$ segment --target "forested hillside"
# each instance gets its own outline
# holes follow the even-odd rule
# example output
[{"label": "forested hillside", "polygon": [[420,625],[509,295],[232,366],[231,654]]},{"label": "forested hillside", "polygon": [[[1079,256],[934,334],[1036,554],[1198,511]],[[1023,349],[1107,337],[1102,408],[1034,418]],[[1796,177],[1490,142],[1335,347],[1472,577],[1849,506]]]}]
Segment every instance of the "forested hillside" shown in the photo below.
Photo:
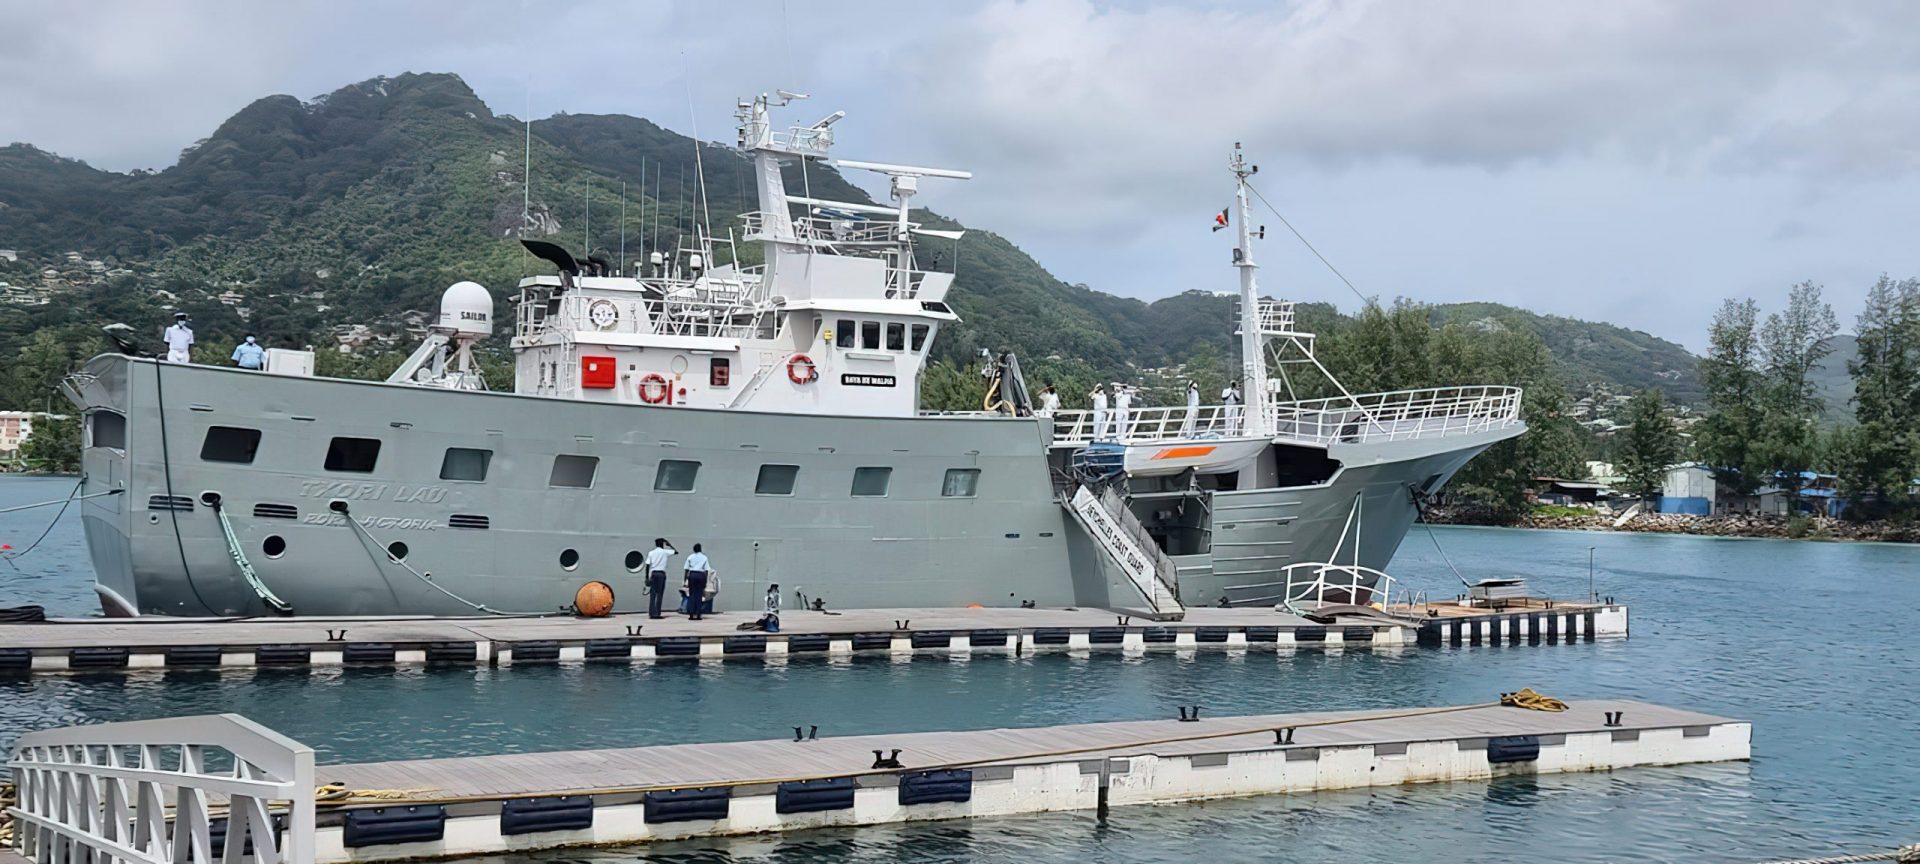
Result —
[{"label": "forested hillside", "polygon": [[[366,324],[378,341],[360,353],[402,348],[406,312],[432,310],[442,288],[464,278],[482,282],[503,302],[515,279],[544,269],[511,239],[522,222],[523,192],[550,237],[578,250],[588,242],[618,256],[623,232],[629,261],[652,242],[673,247],[702,217],[694,141],[636,117],[563,114],[533,122],[532,183],[523,186],[524,123],[493,112],[454,74],[410,74],[356,83],[310,102],[274,95],[247,106],[161,172],[109,173],[20,143],[0,149],[0,247],[18,258],[0,262],[0,357],[16,358],[32,336],[38,355],[0,375],[0,399],[9,408],[43,404],[48,376],[98,349],[97,327],[118,320],[155,335],[175,308],[192,312],[204,342],[224,343],[251,329],[271,344],[335,347],[335,328]],[[1231,362],[1234,298],[1197,290],[1147,304],[1061,281],[1002,236],[971,226],[962,241],[927,241],[922,260],[958,275],[951,300],[965,321],[942,337],[937,357],[962,366],[982,348],[1017,350],[1038,374],[1082,381],[1141,378],[1143,371],[1194,361],[1223,369]],[[1624,389],[1659,386],[1684,403],[1699,394],[1692,358],[1680,346],[1631,331],[1481,303],[1432,308],[1435,327],[1451,321],[1482,330],[1523,327],[1543,339],[1571,387],[1597,379]],[[709,142],[698,149],[713,230],[723,233],[751,203],[750,165],[737,150]],[[869,197],[828,167],[813,165],[788,179],[821,197],[867,202]],[[1327,305],[1302,306],[1302,325],[1331,337],[1354,322]],[[918,216],[935,227],[960,227],[933,212]]]}]

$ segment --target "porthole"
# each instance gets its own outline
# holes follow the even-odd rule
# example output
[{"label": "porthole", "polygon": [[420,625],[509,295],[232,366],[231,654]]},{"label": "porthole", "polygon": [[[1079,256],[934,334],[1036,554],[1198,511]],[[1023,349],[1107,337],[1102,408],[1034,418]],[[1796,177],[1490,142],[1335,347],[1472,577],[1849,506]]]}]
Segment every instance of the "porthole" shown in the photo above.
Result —
[{"label": "porthole", "polygon": [[263,553],[270,559],[277,559],[283,556],[286,550],[286,541],[279,535],[270,535],[263,540],[262,547]]},{"label": "porthole", "polygon": [[559,562],[563,569],[571,571],[577,567],[579,562],[579,553],[575,550],[570,548],[562,551],[559,557]]},{"label": "porthole", "polygon": [[391,558],[396,562],[401,562],[405,561],[409,553],[409,548],[404,542],[396,541],[387,546],[387,550]]},{"label": "porthole", "polygon": [[643,553],[637,550],[627,552],[624,561],[625,567],[630,572],[638,572],[645,566],[645,557]]}]

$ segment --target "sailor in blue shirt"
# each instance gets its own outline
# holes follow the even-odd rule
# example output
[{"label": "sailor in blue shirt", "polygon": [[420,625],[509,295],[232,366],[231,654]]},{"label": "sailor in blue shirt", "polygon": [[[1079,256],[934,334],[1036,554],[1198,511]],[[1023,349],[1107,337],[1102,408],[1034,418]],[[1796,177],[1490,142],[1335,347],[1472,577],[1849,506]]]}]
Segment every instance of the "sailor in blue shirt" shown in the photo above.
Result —
[{"label": "sailor in blue shirt", "polygon": [[255,336],[247,333],[243,342],[235,348],[230,358],[240,368],[254,370],[259,370],[264,367],[265,357],[265,349],[257,344]]}]

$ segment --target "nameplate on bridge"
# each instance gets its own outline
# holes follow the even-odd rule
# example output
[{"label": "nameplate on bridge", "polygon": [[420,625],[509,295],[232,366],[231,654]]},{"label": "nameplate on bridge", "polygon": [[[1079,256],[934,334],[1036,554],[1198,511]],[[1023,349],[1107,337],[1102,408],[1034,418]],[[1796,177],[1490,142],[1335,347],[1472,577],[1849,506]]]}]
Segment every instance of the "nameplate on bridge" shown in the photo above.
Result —
[{"label": "nameplate on bridge", "polygon": [[878,387],[896,387],[896,377],[892,375],[882,375],[843,373],[840,378],[843,386]]}]

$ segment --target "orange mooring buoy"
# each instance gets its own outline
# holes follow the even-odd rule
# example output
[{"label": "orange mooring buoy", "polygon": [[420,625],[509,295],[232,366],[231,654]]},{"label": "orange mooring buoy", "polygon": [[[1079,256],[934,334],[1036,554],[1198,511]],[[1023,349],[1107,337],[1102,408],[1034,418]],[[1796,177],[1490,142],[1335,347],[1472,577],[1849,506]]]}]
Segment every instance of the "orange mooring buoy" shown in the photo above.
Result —
[{"label": "orange mooring buoy", "polygon": [[581,586],[576,593],[574,600],[574,606],[578,615],[585,617],[605,617],[611,612],[614,604],[614,592],[610,586],[600,581],[590,581]]}]

